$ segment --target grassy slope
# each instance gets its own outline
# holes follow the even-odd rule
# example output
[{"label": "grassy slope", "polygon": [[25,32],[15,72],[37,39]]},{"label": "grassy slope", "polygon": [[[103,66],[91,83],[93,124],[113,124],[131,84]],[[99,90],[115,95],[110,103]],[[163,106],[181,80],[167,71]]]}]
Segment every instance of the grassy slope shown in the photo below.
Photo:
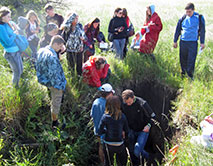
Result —
[{"label": "grassy slope", "polygon": [[[68,123],[67,129],[63,132],[52,133],[49,128],[50,123],[49,106],[49,100],[47,92],[45,88],[37,83],[34,71],[30,69],[30,66],[25,65],[24,80],[21,81],[24,85],[21,89],[17,91],[10,86],[11,76],[9,66],[2,56],[0,58],[0,67],[1,71],[0,78],[0,89],[1,129],[4,129],[4,134],[1,133],[6,148],[10,146],[10,160],[6,160],[13,165],[19,163],[33,163],[37,165],[47,164],[78,163],[78,165],[85,165],[90,159],[96,156],[90,151],[93,149],[91,124],[85,124],[89,119],[89,108],[94,97],[95,89],[90,89],[79,81],[77,77],[67,71],[66,61],[63,62],[68,84],[64,102],[62,106],[62,112],[65,116]],[[201,147],[194,146],[189,143],[190,137],[199,133],[198,128],[191,127],[190,124],[194,124],[198,126],[201,120],[212,111],[212,95],[213,91],[212,74],[212,56],[213,42],[211,38],[213,32],[212,28],[213,16],[210,9],[213,7],[209,0],[203,1],[200,0],[194,1],[197,11],[201,13],[205,16],[207,28],[207,46],[205,50],[201,55],[197,57],[195,81],[192,83],[187,80],[181,81],[179,72],[180,72],[178,53],[178,49],[172,49],[172,39],[177,19],[182,16],[184,7],[187,1],[175,1],[155,2],[157,12],[161,16],[164,28],[160,35],[160,39],[155,51],[158,63],[158,65],[154,65],[139,55],[131,53],[124,62],[115,61],[112,56],[108,55],[108,61],[111,65],[113,75],[111,82],[115,87],[119,87],[123,83],[128,83],[130,80],[139,81],[149,77],[159,80],[170,87],[183,88],[183,92],[175,102],[177,111],[173,115],[174,121],[184,132],[184,136],[180,135],[173,139],[174,144],[179,142],[180,148],[175,165],[212,165],[213,155]],[[76,11],[80,17],[80,21],[84,24],[93,18],[97,16],[101,19],[101,29],[106,35],[109,20],[115,7],[119,6],[127,8],[131,20],[138,31],[143,22],[146,8],[151,2],[135,0],[133,4],[130,0],[119,2],[110,0],[106,2],[98,2],[95,4],[90,1],[83,0],[82,2],[72,1],[71,5],[71,11]],[[16,145],[26,141],[31,142],[37,142],[45,144],[45,148],[36,148],[31,155],[30,149],[19,149]],[[171,159],[171,155],[166,155],[167,163]],[[88,13],[88,9],[95,9]],[[7,154],[3,148],[2,153]],[[4,145],[0,142],[0,148]],[[8,155],[2,158],[8,159]],[[0,54],[4,54],[1,49]],[[37,155],[36,159],[32,158]],[[26,159],[33,159],[29,161]]]}]

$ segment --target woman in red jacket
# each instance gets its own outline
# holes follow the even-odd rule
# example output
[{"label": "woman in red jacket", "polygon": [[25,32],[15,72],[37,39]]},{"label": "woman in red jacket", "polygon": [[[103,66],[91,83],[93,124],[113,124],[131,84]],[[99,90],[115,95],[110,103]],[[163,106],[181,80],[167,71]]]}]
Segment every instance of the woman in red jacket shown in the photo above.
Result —
[{"label": "woman in red jacket", "polygon": [[140,43],[140,47],[139,51],[144,54],[148,54],[154,59],[155,59],[153,54],[152,54],[157,43],[160,31],[162,30],[162,25],[161,20],[157,13],[155,11],[155,7],[156,6],[152,5],[148,7],[147,6],[146,16],[146,20],[142,29],[141,28],[141,33],[143,36],[143,38]]},{"label": "woman in red jacket", "polygon": [[83,64],[82,73],[83,71],[83,81],[89,85],[93,87],[97,87],[99,89],[101,87],[101,83],[108,80],[110,73],[109,64],[107,64],[106,59],[104,57],[98,56],[91,56],[88,61]]}]

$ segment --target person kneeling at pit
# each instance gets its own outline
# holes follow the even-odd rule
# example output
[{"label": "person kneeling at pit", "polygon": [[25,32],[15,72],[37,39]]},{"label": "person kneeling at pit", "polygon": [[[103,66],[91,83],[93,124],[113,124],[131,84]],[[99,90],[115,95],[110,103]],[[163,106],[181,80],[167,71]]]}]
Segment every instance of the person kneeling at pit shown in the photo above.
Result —
[{"label": "person kneeling at pit", "polygon": [[[66,80],[63,70],[56,52],[64,48],[65,41],[64,40],[61,36],[57,35],[51,39],[50,45],[46,46],[45,48],[41,48],[38,52],[36,66],[36,70],[37,74],[38,82],[47,87],[48,87],[51,93],[51,107],[52,127],[54,128],[58,126],[59,124],[58,120],[58,116],[60,109],[63,93],[65,89],[67,81]],[[65,124],[63,124],[62,128],[64,128]]]},{"label": "person kneeling at pit", "polygon": [[107,62],[105,58],[100,56],[91,56],[87,62],[83,64],[82,72],[83,74],[83,81],[89,85],[93,87],[97,87],[99,91],[100,90],[102,89],[100,89],[103,82],[107,83],[111,72],[109,68],[110,66]]}]

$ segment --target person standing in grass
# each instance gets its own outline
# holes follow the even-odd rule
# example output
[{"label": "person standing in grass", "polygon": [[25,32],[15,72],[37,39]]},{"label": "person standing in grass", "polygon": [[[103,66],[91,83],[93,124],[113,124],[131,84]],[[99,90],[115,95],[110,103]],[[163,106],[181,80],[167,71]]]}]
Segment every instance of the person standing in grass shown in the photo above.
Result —
[{"label": "person standing in grass", "polygon": [[146,144],[149,134],[151,126],[152,123],[151,118],[155,118],[155,114],[147,102],[141,98],[135,96],[133,91],[129,89],[126,90],[122,92],[122,97],[123,101],[122,108],[123,113],[125,114],[128,122],[129,128],[130,128],[128,138],[129,142],[129,150],[131,159],[134,166],[138,166],[140,162],[140,156],[142,156],[146,158],[147,159],[152,159],[154,158],[153,154],[151,154],[145,151],[144,148]]},{"label": "person standing in grass", "polygon": [[27,14],[26,18],[28,19],[29,23],[28,27],[26,29],[27,38],[29,43],[29,46],[32,52],[32,56],[35,60],[36,59],[37,51],[37,49],[39,41],[38,33],[40,33],[40,21],[36,13],[32,10],[30,10]]},{"label": "person standing in grass", "polygon": [[123,13],[121,8],[119,8],[114,11],[117,11],[117,15],[111,19],[109,24],[108,31],[110,33],[113,35],[113,46],[115,50],[116,54],[116,58],[124,59],[124,55],[123,53],[125,45],[127,34],[127,25],[125,19],[123,17]]},{"label": "person standing in grass", "polygon": [[39,43],[40,44],[40,48],[45,47],[50,44],[51,38],[56,35],[58,34],[58,26],[54,23],[48,23],[48,24],[44,26],[44,34]]},{"label": "person standing in grass", "polygon": [[67,19],[62,27],[62,35],[65,41],[66,41],[67,53],[67,59],[69,67],[75,71],[75,69],[77,70],[77,74],[80,75],[81,75],[82,71],[82,67],[83,61],[82,63],[83,57],[82,59],[83,53],[83,48],[84,44],[83,44],[86,40],[86,36],[82,26],[78,21],[79,16],[75,13],[70,13],[72,14],[69,14]]},{"label": "person standing in grass", "polygon": [[60,14],[55,13],[53,6],[50,4],[46,4],[48,5],[45,5],[44,9],[47,15],[46,18],[46,24],[51,23],[55,23],[60,29],[60,27],[62,24],[64,20],[63,16],[59,15]]},{"label": "person standing in grass", "polygon": [[48,87],[51,93],[51,109],[52,127],[54,128],[58,126],[59,124],[58,119],[58,115],[60,111],[60,108],[62,99],[63,91],[65,90],[66,84],[67,82],[61,65],[56,52],[64,48],[65,41],[64,40],[61,36],[57,35],[51,39],[50,45],[49,45],[44,48],[39,49],[38,54],[36,65],[36,70],[38,81],[38,82],[47,87]]},{"label": "person standing in grass", "polygon": [[100,89],[101,97],[97,98],[93,103],[92,105],[91,112],[90,117],[91,115],[94,125],[94,133],[97,139],[98,145],[99,145],[99,149],[98,151],[100,160],[103,165],[104,161],[103,145],[103,141],[104,135],[98,135],[98,129],[100,121],[105,111],[106,100],[115,93],[115,92],[110,84],[106,83],[107,84],[102,85]]},{"label": "person standing in grass", "polygon": [[153,5],[149,6],[148,5],[146,12],[146,19],[144,24],[141,30],[141,35],[142,33],[143,37],[140,43],[140,47],[139,51],[144,54],[150,56],[155,62],[155,57],[153,53],[153,52],[155,48],[159,37],[159,33],[161,32],[163,26],[162,25],[161,20],[157,13],[155,11],[155,6]]},{"label": "person standing in grass", "polygon": [[15,42],[16,37],[18,33],[19,32],[15,32],[14,29],[10,23],[11,21],[11,11],[6,7],[2,7],[0,10],[0,42],[1,44],[4,48],[4,56],[10,65],[11,68],[13,72],[13,76],[12,81],[16,88],[17,87],[19,86],[19,82],[21,75],[23,72],[23,65],[21,57],[21,52],[20,52],[18,47]]},{"label": "person standing in grass", "polygon": [[95,54],[95,44],[94,46],[95,40],[93,39],[96,39],[99,43],[102,42],[103,42],[99,34],[100,32],[100,20],[97,18],[95,18],[92,22],[85,25],[84,28],[85,33],[87,37],[87,39],[84,44],[85,44],[84,53],[84,62],[86,62],[89,58],[91,56]]},{"label": "person standing in grass", "polygon": [[99,135],[105,134],[104,141],[104,153],[105,159],[104,166],[109,166],[114,165],[114,154],[116,154],[116,161],[118,166],[126,166],[127,162],[127,153],[126,148],[124,144],[125,139],[129,138],[128,137],[128,131],[129,131],[128,127],[128,123],[126,117],[122,112],[120,106],[122,105],[118,96],[109,96],[106,102],[106,107],[105,114],[103,115],[99,125],[99,129],[98,131]]},{"label": "person standing in grass", "polygon": [[198,45],[197,41],[200,36],[200,46],[202,50],[205,48],[205,21],[203,16],[198,13],[193,10],[195,10],[194,5],[193,3],[188,3],[185,8],[186,14],[180,19],[179,20],[177,24],[175,33],[174,38],[174,45],[173,43],[174,48],[177,48],[178,44],[177,43],[179,37],[181,34],[180,41],[180,49],[179,53],[180,57],[180,63],[182,72],[181,73],[183,77],[186,73],[193,81],[193,76],[194,72],[195,64],[197,53]]}]

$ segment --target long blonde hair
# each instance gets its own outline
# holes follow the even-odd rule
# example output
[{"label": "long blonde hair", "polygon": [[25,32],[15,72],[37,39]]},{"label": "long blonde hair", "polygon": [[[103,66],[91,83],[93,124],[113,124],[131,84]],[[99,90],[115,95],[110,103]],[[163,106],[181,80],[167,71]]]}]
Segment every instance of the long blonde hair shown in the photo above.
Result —
[{"label": "long blonde hair", "polygon": [[121,102],[118,96],[111,96],[107,99],[106,106],[105,114],[109,114],[112,118],[116,120],[120,119],[122,114],[121,110],[120,106],[121,108]]},{"label": "long blonde hair", "polygon": [[31,17],[34,16],[36,17],[36,20],[39,26],[40,22],[40,21],[37,14],[36,15],[35,11],[31,10],[27,13],[26,17],[29,21]]}]

